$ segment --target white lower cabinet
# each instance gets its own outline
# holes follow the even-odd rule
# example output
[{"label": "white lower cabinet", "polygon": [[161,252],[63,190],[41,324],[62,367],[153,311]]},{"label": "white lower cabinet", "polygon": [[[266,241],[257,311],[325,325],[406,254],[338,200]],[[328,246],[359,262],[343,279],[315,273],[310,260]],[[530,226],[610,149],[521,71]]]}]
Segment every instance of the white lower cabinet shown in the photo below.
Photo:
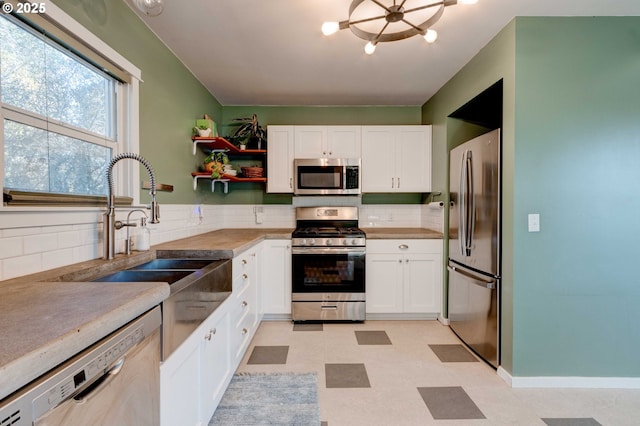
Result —
[{"label": "white lower cabinet", "polygon": [[161,378],[161,426],[200,425],[207,424],[231,379],[234,368],[230,363],[229,342],[229,315],[228,308],[229,298],[186,339],[160,366]]},{"label": "white lower cabinet", "polygon": [[291,239],[285,239],[283,240],[264,240],[260,259],[261,265],[261,269],[260,276],[264,278],[261,280],[260,291],[261,307],[263,314],[275,317],[285,317],[291,314]]},{"label": "white lower cabinet", "polygon": [[399,314],[422,317],[436,317],[441,313],[442,297],[442,240],[374,240],[368,239],[367,243],[366,264],[366,314]]},{"label": "white lower cabinet", "polygon": [[232,261],[233,286],[232,293],[160,366],[161,377],[161,426],[186,426],[207,425],[220,401],[235,371],[240,363],[261,320],[257,294],[258,284],[258,261],[261,245],[257,245],[235,257]]}]

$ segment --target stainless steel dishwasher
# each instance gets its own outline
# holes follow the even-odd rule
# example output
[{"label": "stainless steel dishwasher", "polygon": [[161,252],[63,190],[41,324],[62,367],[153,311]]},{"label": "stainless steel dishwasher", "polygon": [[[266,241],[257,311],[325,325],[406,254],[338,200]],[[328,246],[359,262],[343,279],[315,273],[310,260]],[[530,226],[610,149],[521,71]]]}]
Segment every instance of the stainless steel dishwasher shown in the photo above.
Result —
[{"label": "stainless steel dishwasher", "polygon": [[16,426],[29,425],[120,425],[159,425],[159,379],[161,307],[156,307],[127,324],[0,402],[0,424]]}]

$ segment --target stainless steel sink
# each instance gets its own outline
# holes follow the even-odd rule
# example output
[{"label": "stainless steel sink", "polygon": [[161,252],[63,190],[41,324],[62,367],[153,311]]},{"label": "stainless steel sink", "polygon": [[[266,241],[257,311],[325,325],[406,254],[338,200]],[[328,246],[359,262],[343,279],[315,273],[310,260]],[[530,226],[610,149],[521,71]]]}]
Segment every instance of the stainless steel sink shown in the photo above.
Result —
[{"label": "stainless steel sink", "polygon": [[165,270],[143,269],[139,270],[132,269],[115,272],[92,280],[94,282],[165,282],[172,284],[197,271],[195,270]]},{"label": "stainless steel sink", "polygon": [[142,270],[155,269],[155,270],[168,269],[196,270],[203,268],[214,261],[210,259],[188,258],[181,259],[177,258],[158,258],[128,269],[133,270],[137,270],[144,269]]}]

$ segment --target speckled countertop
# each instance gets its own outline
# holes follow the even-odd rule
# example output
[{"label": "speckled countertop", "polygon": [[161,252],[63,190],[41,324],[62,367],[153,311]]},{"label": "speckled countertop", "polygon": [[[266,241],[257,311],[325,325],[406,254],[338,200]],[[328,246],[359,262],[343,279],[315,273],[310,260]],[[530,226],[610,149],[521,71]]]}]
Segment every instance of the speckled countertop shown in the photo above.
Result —
[{"label": "speckled countertop", "polygon": [[191,251],[193,255],[215,255],[221,258],[230,258],[267,238],[289,238],[293,229],[225,229],[153,246],[151,251],[135,253],[131,256],[117,255],[115,259],[107,262],[101,259],[93,260],[0,282],[0,400],[102,338],[163,301],[170,295],[170,286],[165,283],[99,283],[85,282],[101,274],[129,267],[153,259],[160,251]]},{"label": "speckled countertop", "polygon": [[424,228],[384,228],[372,227],[370,228],[362,228],[365,232],[366,238],[373,239],[443,239],[443,233]]},{"label": "speckled countertop", "polygon": [[[155,258],[157,254],[168,254],[172,251],[189,251],[194,256],[201,255],[206,256],[215,255],[221,258],[231,258],[266,239],[289,239],[293,228],[250,229],[224,229],[153,246],[151,251],[139,253],[129,256],[119,255],[109,263],[99,259],[0,282],[0,400],[90,345],[101,339],[167,298],[170,293],[170,285],[163,283],[95,283],[78,281],[87,281],[98,272],[107,273],[112,270],[123,269]],[[365,228],[367,238],[377,239],[410,238],[441,238],[443,234],[423,228]]]}]

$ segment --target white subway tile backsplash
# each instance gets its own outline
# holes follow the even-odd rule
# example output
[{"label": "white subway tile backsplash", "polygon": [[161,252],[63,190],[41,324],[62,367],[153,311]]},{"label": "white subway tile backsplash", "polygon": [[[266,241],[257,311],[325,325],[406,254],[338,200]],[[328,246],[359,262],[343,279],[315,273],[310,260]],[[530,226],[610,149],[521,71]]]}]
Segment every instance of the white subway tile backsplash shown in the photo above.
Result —
[{"label": "white subway tile backsplash", "polygon": [[[222,228],[295,228],[295,206],[352,205],[359,207],[360,227],[423,227],[443,232],[445,211],[435,211],[424,205],[361,205],[359,197],[294,197],[294,205],[161,205],[160,224],[149,224],[152,245],[192,236]],[[43,227],[39,226],[0,230],[0,281],[52,268],[102,257],[102,225],[98,223],[78,223],[78,224]],[[115,232],[117,251],[123,251],[126,232],[125,228]],[[116,219],[126,221],[129,210],[117,209]],[[262,223],[256,222],[256,207],[262,210]],[[130,215],[139,224],[140,213]],[[132,233],[136,232],[138,228],[131,228]]]},{"label": "white subway tile backsplash", "polygon": [[34,254],[23,256],[14,257],[2,260],[2,279],[8,279],[43,271],[42,262],[42,254],[38,253],[39,254]]},{"label": "white subway tile backsplash", "polygon": [[0,259],[8,258],[13,257],[19,256],[24,254],[23,245],[23,239],[19,237],[13,237],[11,238],[4,238],[0,239]]},{"label": "white subway tile backsplash", "polygon": [[24,253],[27,254],[37,253],[41,253],[54,250],[58,248],[58,234],[54,233],[45,233],[47,234],[42,234],[26,236],[24,238]]},{"label": "white subway tile backsplash", "polygon": [[73,248],[65,248],[67,249],[55,250],[42,253],[42,269],[46,270],[68,265],[73,258],[74,254]]}]

